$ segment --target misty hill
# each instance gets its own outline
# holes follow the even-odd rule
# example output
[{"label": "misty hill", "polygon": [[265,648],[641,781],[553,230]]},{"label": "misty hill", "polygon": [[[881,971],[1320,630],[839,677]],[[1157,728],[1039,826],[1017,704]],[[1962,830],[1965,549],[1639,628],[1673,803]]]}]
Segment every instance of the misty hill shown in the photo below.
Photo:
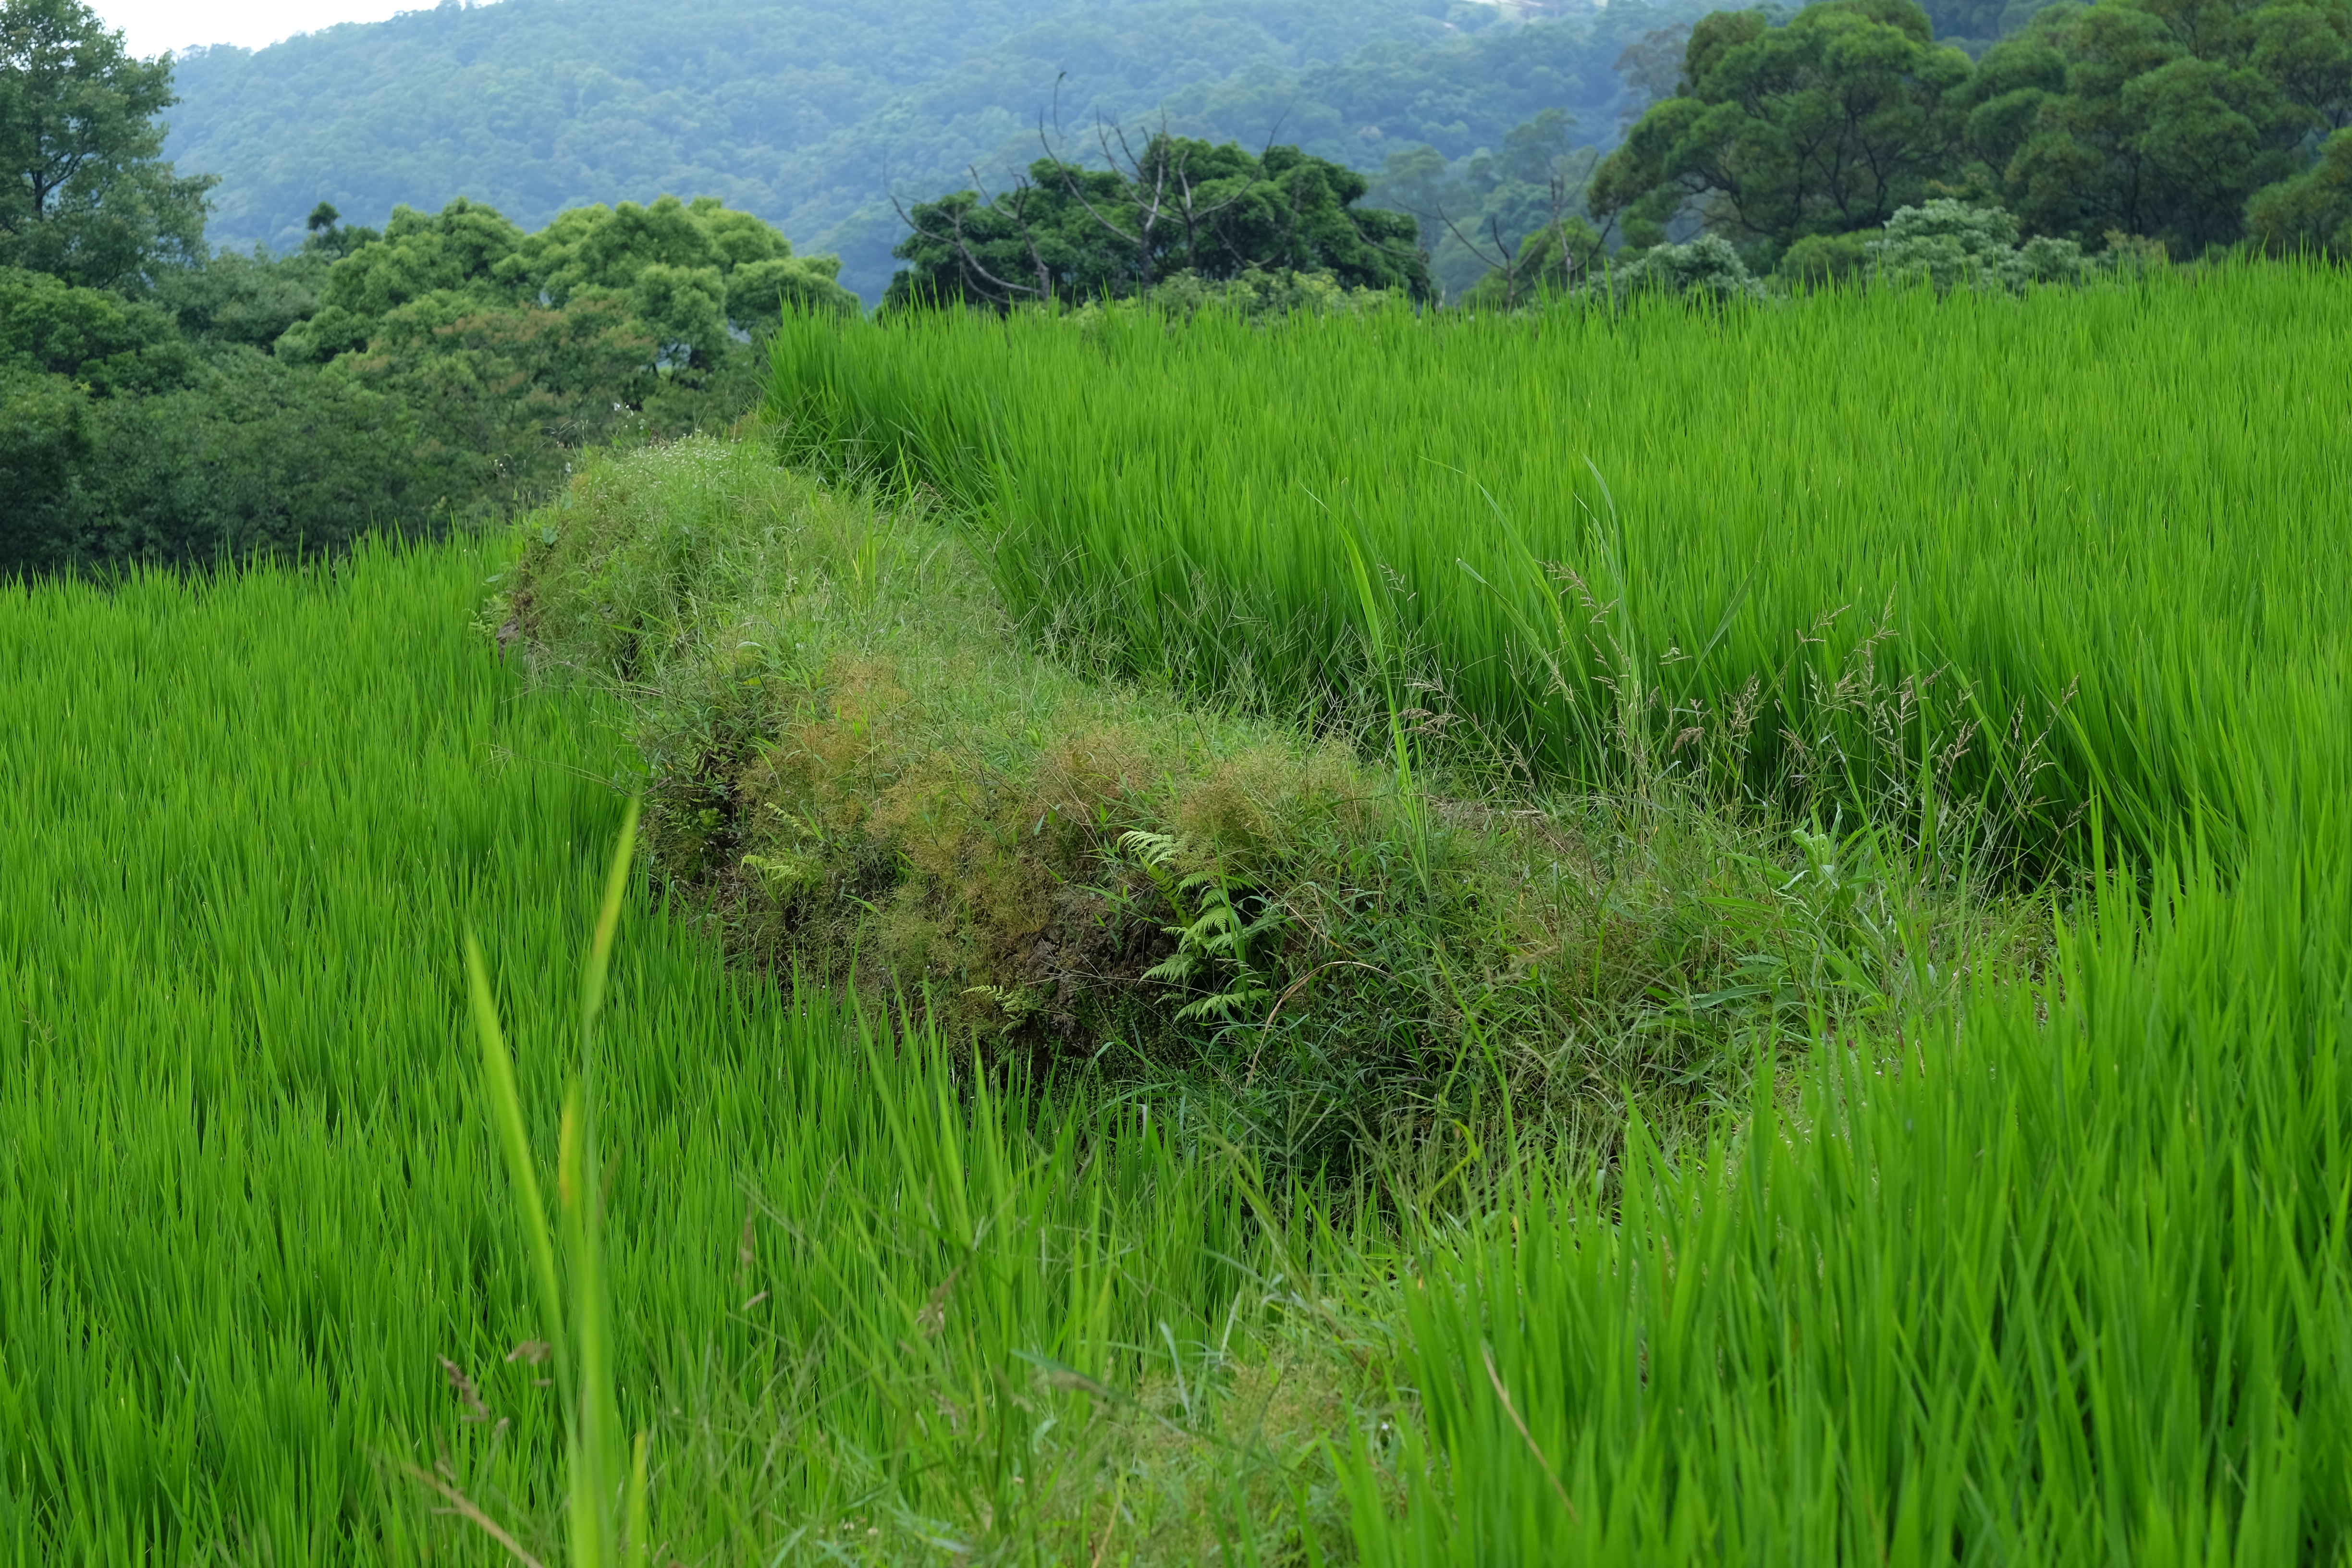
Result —
[{"label": "misty hill", "polygon": [[210,237],[216,245],[297,244],[305,216],[323,198],[360,223],[379,223],[396,202],[434,210],[459,194],[488,202],[528,228],[579,204],[708,194],[779,225],[801,249],[841,253],[845,282],[872,300],[887,282],[902,227],[890,196],[909,205],[969,183],[971,166],[993,187],[1040,154],[1038,120],[1058,110],[1066,153],[1092,148],[1098,117],[1258,145],[1275,139],[1372,173],[1391,152],[1426,143],[1454,161],[1501,144],[1507,132],[1548,109],[1570,110],[1575,141],[1612,145],[1641,97],[1613,68],[1644,32],[1696,16],[1704,5],[1489,5],[1429,0],[908,0],[887,5],[840,0],[513,0],[471,7],[450,2],[378,24],[345,24],[257,51],[218,47],[182,55],[168,152],[183,171],[221,174]]}]

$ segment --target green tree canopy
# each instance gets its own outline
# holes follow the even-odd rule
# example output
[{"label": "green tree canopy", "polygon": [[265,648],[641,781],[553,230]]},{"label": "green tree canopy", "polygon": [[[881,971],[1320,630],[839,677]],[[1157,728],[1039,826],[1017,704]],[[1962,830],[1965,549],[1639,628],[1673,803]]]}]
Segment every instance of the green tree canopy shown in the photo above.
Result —
[{"label": "green tree canopy", "polygon": [[[1506,132],[1499,151],[1483,151],[1452,166],[1435,149],[1425,145],[1391,154],[1374,181],[1368,200],[1414,216],[1433,275],[1451,298],[1463,296],[1492,270],[1514,279],[1538,277],[1517,253],[1548,235],[1552,254],[1571,256],[1570,269],[1580,264],[1574,245],[1564,254],[1558,243],[1570,228],[1585,228],[1582,194],[1601,154],[1597,147],[1575,145],[1573,118],[1563,109],[1550,109]],[[1533,292],[1512,282],[1501,291],[1514,298]]]},{"label": "green tree canopy", "polygon": [[2248,201],[2263,187],[2294,177],[2309,164],[2316,138],[2352,121],[2352,0],[2103,0],[2102,4],[2057,5],[2039,15],[2022,36],[1989,50],[1969,92],[1969,138],[1972,153],[1994,173],[1998,192],[2032,231],[2094,243],[2111,231],[2159,239],[2177,254],[2191,255],[2244,236]]},{"label": "green tree canopy", "polygon": [[632,203],[571,209],[526,239],[495,270],[522,295],[558,307],[597,291],[625,300],[635,316],[655,328],[668,353],[708,365],[724,349],[730,328],[748,332],[788,306],[838,311],[856,310],[857,300],[837,283],[838,258],[795,256],[785,235],[748,213],[727,209],[716,197],[698,197],[688,204],[667,195],[646,207]]},{"label": "green tree canopy", "polygon": [[185,385],[196,373],[196,359],[169,311],[145,301],[126,300],[117,294],[75,287],[51,275],[17,268],[0,268],[0,363],[27,372],[60,375],[95,396],[149,394]]},{"label": "green tree canopy", "polygon": [[1971,79],[1966,56],[1935,42],[1927,15],[1911,0],[1821,0],[1777,28],[1759,12],[1717,12],[1700,21],[1688,40],[1679,92],[1652,107],[1596,173],[1589,198],[1595,214],[1617,218],[1629,243],[1654,246],[1678,215],[1692,209],[1715,231],[1769,258],[1804,236],[1881,226],[1897,209],[1927,198],[1963,156],[1965,112],[1956,95]]},{"label": "green tree canopy", "polygon": [[53,274],[79,285],[139,291],[150,285],[159,271],[201,260],[209,176],[180,178],[160,155],[165,130],[154,118],[174,101],[171,57],[138,60],[81,0],[0,0],[0,263]]},{"label": "green tree canopy", "polygon": [[1596,175],[1590,200],[1596,214],[1619,217],[1628,240],[1653,240],[1673,218],[1697,219],[1764,260],[1801,248],[1808,265],[1835,271],[1830,249],[1807,242],[1879,228],[1898,210],[1941,197],[2000,201],[2032,234],[2095,247],[2112,235],[2158,241],[2186,257],[2256,234],[2266,245],[2333,244],[2331,136],[2352,125],[2352,0],[2114,0],[2050,5],[1976,64],[1931,40],[1925,15],[1907,0],[1824,0],[1777,28],[1759,12],[1714,13],[1692,32],[1676,95],[1654,104]]},{"label": "green tree canopy", "polygon": [[835,258],[795,256],[786,237],[751,215],[728,209],[715,198],[665,196],[650,204],[573,208],[529,236],[492,208],[460,197],[433,216],[397,208],[381,237],[343,241],[329,217],[320,242],[350,247],[326,271],[321,309],[281,341],[279,353],[298,360],[322,361],[361,350],[394,312],[443,294],[457,297],[443,311],[464,314],[481,306],[567,308],[576,303],[610,302],[647,331],[660,363],[709,371],[725,354],[732,335],[775,316],[785,300],[824,309],[856,310],[858,302],[835,281]]},{"label": "green tree canopy", "polygon": [[2352,130],[2337,131],[2323,143],[2317,162],[2303,174],[2259,191],[2249,204],[2249,226],[2269,253],[2282,255],[2302,250],[2323,251],[2339,258],[2352,258]]},{"label": "green tree canopy", "polygon": [[1181,271],[1217,282],[1252,271],[1327,273],[1343,289],[1396,289],[1423,300],[1433,293],[1412,217],[1354,205],[1369,188],[1363,174],[1290,147],[1272,147],[1261,158],[1231,142],[1223,145],[1159,133],[1117,167],[1092,170],[1053,157],[1037,160],[1014,189],[986,199],[970,189],[913,208],[908,220],[913,231],[893,252],[911,264],[893,279],[885,307],[957,300],[1002,308],[1026,302],[1130,297]]}]

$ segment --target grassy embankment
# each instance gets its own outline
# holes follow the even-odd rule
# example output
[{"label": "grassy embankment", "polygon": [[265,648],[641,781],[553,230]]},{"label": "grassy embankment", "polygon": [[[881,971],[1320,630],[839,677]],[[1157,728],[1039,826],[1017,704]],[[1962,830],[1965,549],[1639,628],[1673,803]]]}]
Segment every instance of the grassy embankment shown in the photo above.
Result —
[{"label": "grassy embankment", "polygon": [[[1863,1022],[1950,993],[1954,953],[2032,957],[2035,910],[1991,905],[1959,866],[1926,876],[1872,835],[1801,843],[1767,816],[1734,821],[1655,773],[1611,793],[1532,794],[1460,753],[1426,767],[1426,715],[1344,712],[1320,734],[1100,673],[1087,647],[1031,647],[946,517],[778,470],[760,447],[698,443],[594,468],[534,521],[509,605],[533,659],[612,688],[652,775],[651,863],[742,957],[929,1016],[986,1054],[1057,1066],[1199,1118],[1268,1167],[1352,1180],[1368,1148],[1451,1164],[1516,1116],[1538,1142],[1612,1147],[1629,1092],[1675,1131],[1695,1130],[1741,1087],[1759,1043]],[[1941,971],[1901,959],[1902,933]]]}]

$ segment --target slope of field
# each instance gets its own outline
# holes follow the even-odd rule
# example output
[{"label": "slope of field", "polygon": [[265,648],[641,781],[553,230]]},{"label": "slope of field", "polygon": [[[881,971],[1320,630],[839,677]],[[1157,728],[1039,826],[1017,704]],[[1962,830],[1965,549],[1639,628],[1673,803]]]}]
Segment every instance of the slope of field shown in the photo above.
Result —
[{"label": "slope of field", "polygon": [[1119,316],[1094,327],[940,316],[899,325],[796,323],[776,339],[772,405],[807,451],[829,462],[903,461],[968,500],[1013,605],[1084,615],[1139,668],[1290,706],[1362,677],[1368,622],[1357,561],[1389,578],[1374,612],[1452,704],[1555,777],[1616,778],[1631,748],[1801,805],[1837,797],[1927,819],[1953,789],[1986,793],[2030,839],[2061,833],[2097,794],[2112,825],[2150,851],[2200,812],[2207,831],[2241,835],[2301,767],[2340,788],[2352,758],[2342,719],[2352,687],[2351,407],[2330,389],[2352,342],[2352,297],[2335,270],[2284,266],[2156,278],[2144,287],[2003,294],[1822,296],[1713,314],[1666,302],[1619,313],[1563,308],[1542,318],[1306,319],[1272,331],[1213,319],[1182,332]]},{"label": "slope of field", "polygon": [[1643,30],[1694,18],[1693,7],[1623,6],[1522,26],[1493,7],[1422,0],[1119,0],[1072,9],[1066,0],[916,1],[879,8],[831,0],[684,0],[650,8],[637,0],[504,0],[495,5],[424,9],[379,24],[338,26],[257,51],[215,47],[182,57],[168,153],[183,171],[222,174],[209,234],[216,245],[290,247],[315,203],[330,199],[352,221],[378,225],[396,202],[435,211],[457,195],[488,202],[529,229],[572,205],[710,194],[781,226],[802,250],[842,254],[845,283],[874,300],[891,276],[890,248],[906,232],[889,200],[927,201],[980,177],[995,188],[1040,155],[1039,122],[1058,111],[1072,154],[1093,154],[1097,115],[1131,125],[1171,105],[1177,131],[1260,145],[1272,137],[1360,168],[1376,169],[1389,151],[1428,142],[1452,159],[1501,144],[1506,131],[1548,108],[1570,109],[1581,141],[1613,141],[1627,89],[1611,68]]}]

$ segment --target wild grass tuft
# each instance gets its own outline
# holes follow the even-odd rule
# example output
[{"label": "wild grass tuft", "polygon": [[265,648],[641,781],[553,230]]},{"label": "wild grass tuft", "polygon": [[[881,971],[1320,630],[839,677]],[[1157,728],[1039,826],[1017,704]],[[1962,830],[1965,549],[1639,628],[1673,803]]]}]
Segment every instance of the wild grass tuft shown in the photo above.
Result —
[{"label": "wild grass tuft", "polygon": [[1613,1142],[1629,1092],[1675,1130],[1743,1101],[1749,1037],[1853,1029],[1994,952],[2026,956],[2039,940],[2032,904],[1997,905],[1960,856],[1920,857],[1850,816],[1811,828],[1766,812],[1729,816],[1662,769],[1609,795],[1542,795],[1434,747],[1408,650],[1382,639],[1390,597],[1367,565],[1357,575],[1382,677],[1360,728],[1307,731],[1087,668],[1083,649],[1032,647],[944,517],[775,470],[760,447],[698,442],[592,465],[559,507],[533,516],[511,600],[531,658],[617,693],[649,771],[651,859],[740,956],[782,978],[797,973],[980,1040],[991,1059],[1011,1057],[1189,1107],[1187,1121],[1240,1140],[1272,1169],[1346,1174],[1368,1148],[1453,1150],[1500,1128],[1507,1102],[1551,1137],[1595,1150]]}]

